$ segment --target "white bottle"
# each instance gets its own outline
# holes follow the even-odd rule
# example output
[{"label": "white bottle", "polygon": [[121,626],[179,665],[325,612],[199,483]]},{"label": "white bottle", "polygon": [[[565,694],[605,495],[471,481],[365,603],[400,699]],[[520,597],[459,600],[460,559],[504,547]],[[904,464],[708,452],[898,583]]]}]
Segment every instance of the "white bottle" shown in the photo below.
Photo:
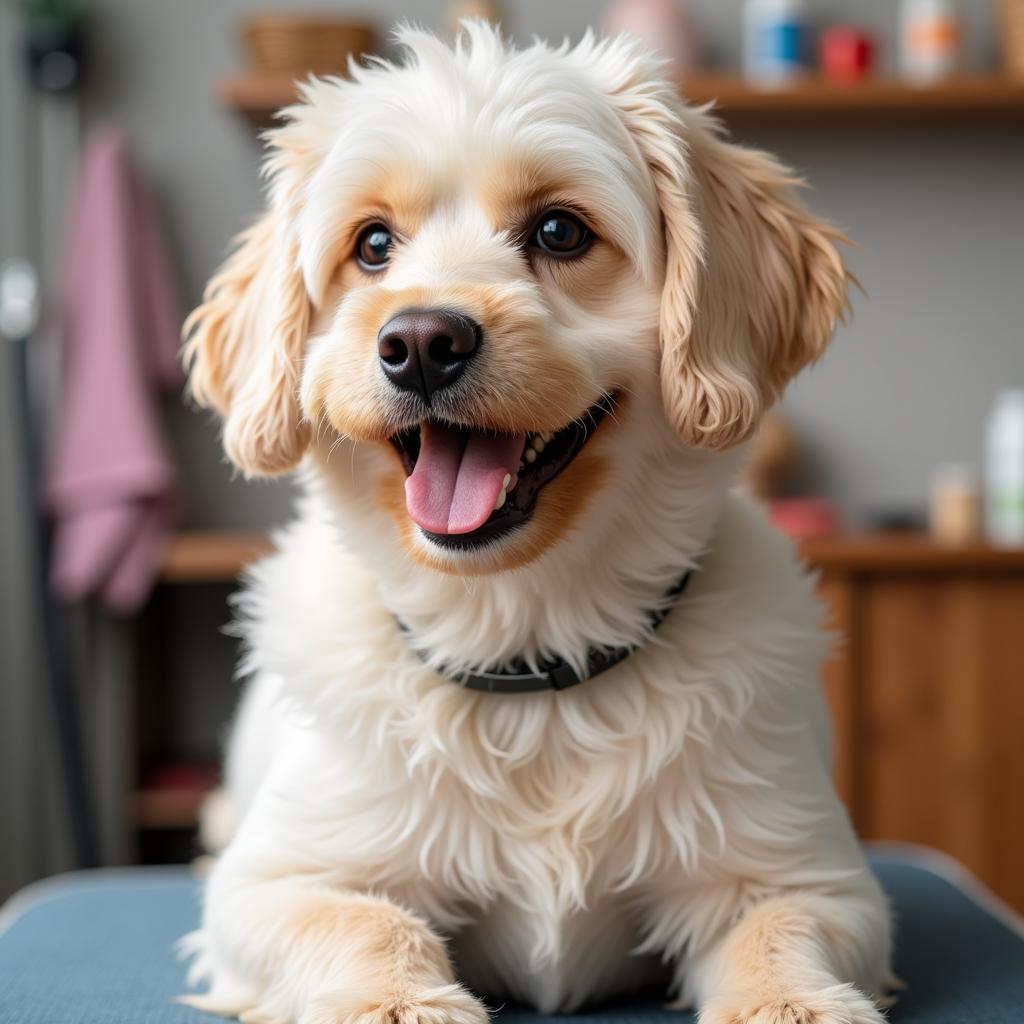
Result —
[{"label": "white bottle", "polygon": [[913,84],[923,86],[934,84],[950,77],[956,73],[960,66],[961,34],[960,22],[955,0],[903,0],[901,10],[900,68],[904,78]]},{"label": "white bottle", "polygon": [[985,506],[985,522],[987,538],[994,544],[1005,546],[1024,545],[1024,388],[998,392],[986,425]]}]

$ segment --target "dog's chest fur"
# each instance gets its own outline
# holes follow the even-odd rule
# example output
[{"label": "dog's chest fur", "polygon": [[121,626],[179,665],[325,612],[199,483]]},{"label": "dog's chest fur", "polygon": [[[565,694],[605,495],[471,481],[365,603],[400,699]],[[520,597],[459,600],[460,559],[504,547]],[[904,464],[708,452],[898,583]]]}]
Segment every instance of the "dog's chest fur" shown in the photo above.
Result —
[{"label": "dog's chest fur", "polygon": [[[718,544],[680,603],[648,644],[605,675],[564,693],[508,696],[469,693],[436,677],[412,652],[368,580],[345,563],[325,566],[321,544],[293,550],[264,566],[249,597],[254,668],[265,678],[276,678],[305,721],[300,734],[280,738],[285,755],[267,787],[285,797],[271,808],[267,822],[342,886],[382,892],[418,911],[455,940],[465,975],[483,990],[502,995],[501,978],[519,986],[508,994],[548,1007],[568,1006],[643,976],[628,954],[647,937],[645,916],[658,892],[686,900],[680,889],[699,881],[722,850],[752,850],[777,823],[767,820],[757,773],[780,762],[779,744],[792,745],[783,726],[796,719],[794,682],[810,679],[824,649],[815,631],[818,611],[788,547],[766,542],[760,518],[740,507],[719,529]],[[252,745],[258,774],[278,758],[262,743]],[[746,567],[755,554],[766,571],[751,576]]]},{"label": "dog's chest fur", "polygon": [[[686,862],[696,871],[703,850],[714,845],[704,745],[678,743],[680,725],[669,720],[680,713],[698,723],[712,720],[704,690],[660,694],[646,683],[646,671],[666,673],[672,650],[650,651],[593,684],[574,716],[558,697],[466,701],[456,686],[432,692],[432,698],[402,705],[411,715],[427,714],[429,721],[394,718],[386,735],[354,726],[345,739],[322,735],[316,746],[305,745],[317,780],[310,797],[289,801],[290,832],[310,837],[303,842],[341,885],[381,892],[424,915],[452,938],[460,975],[477,990],[498,998],[514,998],[553,1010],[637,986],[660,975],[653,961],[631,955],[643,940],[644,896]],[[423,736],[432,736],[430,750],[420,745]],[[296,773],[308,786],[309,770]]]},{"label": "dog's chest fur", "polygon": [[[408,884],[395,872],[375,880],[383,891],[440,923],[457,908],[466,917],[448,924],[459,975],[475,990],[495,998],[514,998],[554,1012],[663,977],[656,959],[633,955],[642,940],[642,892],[673,858],[667,852],[670,839],[657,820],[652,787],[633,792],[631,802],[626,791],[638,772],[639,749],[631,755],[624,752],[587,758],[566,756],[539,757],[548,770],[539,774],[537,758],[528,771],[510,771],[498,795],[482,797],[450,778],[431,786],[438,809],[425,842],[423,830],[416,830],[402,850],[380,851],[381,864],[417,864],[419,876]],[[696,814],[691,819],[695,846],[703,832]],[[410,796],[408,788],[396,798],[395,814]],[[681,773],[681,764],[666,769]]]}]

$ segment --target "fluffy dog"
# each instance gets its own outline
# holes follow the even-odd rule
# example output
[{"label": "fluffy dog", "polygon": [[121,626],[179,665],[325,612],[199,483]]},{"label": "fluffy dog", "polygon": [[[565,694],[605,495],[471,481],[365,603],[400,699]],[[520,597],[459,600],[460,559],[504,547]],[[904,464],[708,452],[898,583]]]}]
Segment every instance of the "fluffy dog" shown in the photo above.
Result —
[{"label": "fluffy dog", "polygon": [[[402,30],[403,63],[353,68],[351,80],[310,81],[269,140],[270,210],[243,236],[191,319],[188,352],[194,396],[223,415],[226,453],[250,476],[301,470],[306,489],[297,521],[277,537],[278,552],[251,571],[241,601],[251,680],[227,753],[227,795],[238,825],[209,878],[194,975],[211,983],[196,1005],[258,1021],[474,1024],[487,1018],[477,995],[562,1011],[658,980],[707,1024],[877,1024],[890,951],[888,911],[832,788],[818,669],[827,649],[811,579],[757,509],[729,490],[746,440],[789,377],[821,354],[846,303],[847,275],[834,246],[836,235],[799,204],[791,175],[770,157],[731,145],[705,111],[685,107],[654,61],[625,39],[515,50],[483,24],[469,24],[454,49],[422,31]],[[563,690],[490,694],[459,684],[475,673],[557,665]]]}]

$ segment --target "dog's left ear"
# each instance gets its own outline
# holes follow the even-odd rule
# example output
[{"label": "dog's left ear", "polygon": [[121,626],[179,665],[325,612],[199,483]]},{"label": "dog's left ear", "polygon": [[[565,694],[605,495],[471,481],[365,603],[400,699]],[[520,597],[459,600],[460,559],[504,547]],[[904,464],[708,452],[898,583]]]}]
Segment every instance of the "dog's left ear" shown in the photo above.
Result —
[{"label": "dog's left ear", "polygon": [[834,243],[843,237],[834,229],[813,217],[795,196],[799,182],[771,156],[726,142],[716,121],[702,111],[685,107],[672,86],[662,82],[640,62],[612,95],[652,174],[662,212],[666,249],[666,272],[661,313],[661,379],[663,399],[671,421],[688,443],[710,449],[724,449],[747,439],[788,380],[822,353],[847,305],[848,276]]}]

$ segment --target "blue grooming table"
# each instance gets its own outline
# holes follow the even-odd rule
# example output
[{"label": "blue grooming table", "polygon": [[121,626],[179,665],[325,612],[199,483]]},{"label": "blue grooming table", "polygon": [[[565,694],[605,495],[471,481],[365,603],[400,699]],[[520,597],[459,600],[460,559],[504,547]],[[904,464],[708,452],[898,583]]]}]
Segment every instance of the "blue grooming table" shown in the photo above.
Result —
[{"label": "blue grooming table", "polygon": [[[71,874],[40,883],[15,896],[0,914],[0,1024],[209,1024],[221,1020],[171,1002],[185,990],[184,967],[174,956],[176,939],[197,926],[200,888],[185,868],[132,868]],[[889,1014],[891,1024],[1017,1024],[1024,1021],[1024,933],[1019,919],[999,904],[954,863],[932,852],[900,847],[872,849],[872,864],[893,902],[897,919],[896,972],[909,986]],[[692,1024],[692,1014],[664,1009],[657,1000],[631,1000],[557,1019],[584,1024]],[[494,1015],[498,1024],[538,1024],[551,1019],[524,1008],[505,1006]]]}]

